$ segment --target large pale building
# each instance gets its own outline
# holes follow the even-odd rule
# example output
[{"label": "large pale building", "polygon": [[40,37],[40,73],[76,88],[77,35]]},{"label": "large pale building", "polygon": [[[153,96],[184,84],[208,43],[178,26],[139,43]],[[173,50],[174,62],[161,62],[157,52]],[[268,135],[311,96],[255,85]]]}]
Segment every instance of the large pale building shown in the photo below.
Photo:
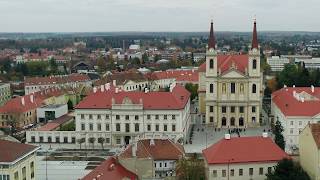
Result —
[{"label": "large pale building", "polygon": [[236,128],[255,127],[260,125],[259,121],[260,117],[260,111],[262,96],[262,74],[260,70],[260,51],[258,43],[256,26],[256,22],[254,22],[252,44],[248,54],[236,54],[222,55],[218,54],[213,29],[213,22],[211,25],[208,48],[206,54],[206,63],[205,63],[199,67],[199,110],[202,115],[202,123],[212,126],[222,128]]}]

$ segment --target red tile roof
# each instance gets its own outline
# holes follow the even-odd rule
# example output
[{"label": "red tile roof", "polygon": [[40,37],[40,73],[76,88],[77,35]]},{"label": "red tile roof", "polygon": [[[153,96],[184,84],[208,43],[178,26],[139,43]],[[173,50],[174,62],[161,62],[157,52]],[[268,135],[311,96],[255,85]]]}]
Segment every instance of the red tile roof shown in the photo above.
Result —
[{"label": "red tile roof", "polygon": [[255,137],[233,137],[229,140],[223,139],[219,141],[203,151],[203,154],[208,164],[215,164],[238,163],[243,163],[264,162],[273,162],[278,161],[284,158],[289,158],[289,156],[279,147],[273,142],[271,138]]},{"label": "red tile roof", "polygon": [[38,129],[36,130],[39,131],[51,131],[57,129],[61,125],[71,120],[72,118],[73,120],[73,117],[68,115],[63,115],[65,116],[62,116],[58,118],[57,119],[50,122],[46,124]]},{"label": "red tile roof", "polygon": [[[283,88],[273,93],[272,94],[272,101],[281,111],[285,116],[310,116],[312,117],[320,113],[320,88],[318,87],[314,88],[314,92],[311,91],[311,87],[290,87],[286,88]],[[300,94],[301,92],[301,97],[305,97],[304,103],[300,99],[300,101],[296,98],[293,95],[294,90],[295,91]],[[313,99],[311,100],[307,98],[304,95],[310,95]]]},{"label": "red tile roof", "polygon": [[[2,106],[0,108],[0,113],[20,113],[32,110],[42,106],[43,104],[44,106],[44,100],[50,97],[56,96],[57,97],[62,95],[65,93],[62,91],[54,88],[50,88],[52,89],[49,89],[33,93],[33,94],[26,95],[21,97],[18,97],[11,99]],[[32,96],[34,97],[34,101],[32,103],[31,99],[31,95]],[[22,99],[24,99],[25,105],[22,104]]]},{"label": "red tile roof", "polygon": [[[177,160],[183,156],[184,156],[184,150],[182,146],[180,144],[172,142],[171,140],[165,139],[154,139],[154,145],[150,145],[150,139],[145,139],[143,140],[139,140],[137,143],[137,147],[136,156],[139,158],[151,158],[155,160]],[[132,156],[132,145],[131,145],[118,157],[123,158],[131,158]]]},{"label": "red tile roof", "polygon": [[113,157],[109,157],[108,159],[103,162],[102,163],[102,164],[97,167],[84,177],[80,180],[95,180],[93,179],[100,180],[124,180],[122,179],[137,180],[138,178],[138,176],[132,172],[128,170],[124,167]]},{"label": "red tile roof", "polygon": [[[246,69],[248,66],[249,56],[247,55],[218,55],[217,60],[218,58],[218,70],[220,70],[222,75],[224,73],[227,71],[233,66],[240,72],[244,74],[245,74],[246,70]],[[206,72],[206,63],[204,63],[199,66],[199,72]]]},{"label": "red tile roof", "polygon": [[176,79],[177,82],[183,82],[198,83],[199,79],[198,70],[169,70],[165,71],[162,71],[150,73],[146,74],[147,77],[153,79],[153,80],[168,79]]},{"label": "red tile roof", "polygon": [[23,156],[37,149],[37,147],[32,145],[25,144],[19,143],[3,140],[0,139],[0,162],[7,162],[5,163],[13,162]]},{"label": "red tile roof", "polygon": [[140,104],[142,99],[143,107],[145,109],[162,109],[160,110],[169,109],[183,109],[189,100],[190,94],[186,89],[178,85],[176,85],[172,92],[150,92],[146,93],[133,91],[134,92],[127,92],[123,91],[116,93],[114,89],[107,91],[101,92],[99,89],[96,93],[92,93],[88,96],[76,106],[76,109],[110,109],[112,106],[112,99],[114,99],[116,104],[122,104],[124,99],[130,100],[133,104]]},{"label": "red tile roof", "polygon": [[79,82],[90,81],[90,79],[88,75],[84,74],[69,74],[71,75],[63,76],[58,76],[40,77],[36,77],[26,78],[25,81],[25,86],[36,85],[42,85],[57,84],[70,83],[75,82]]}]

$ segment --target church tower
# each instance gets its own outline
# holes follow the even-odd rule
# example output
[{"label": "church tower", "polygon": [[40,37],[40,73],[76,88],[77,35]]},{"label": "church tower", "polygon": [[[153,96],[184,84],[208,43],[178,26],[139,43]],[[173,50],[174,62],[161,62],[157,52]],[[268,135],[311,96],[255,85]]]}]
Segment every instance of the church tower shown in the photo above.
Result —
[{"label": "church tower", "polygon": [[215,77],[218,75],[217,62],[216,42],[215,39],[213,27],[213,22],[211,21],[210,33],[209,38],[208,46],[206,54],[206,76],[209,77]]},{"label": "church tower", "polygon": [[258,42],[257,32],[256,23],[256,19],[254,19],[254,24],[252,37],[252,41],[251,48],[249,51],[249,62],[248,66],[249,76],[253,77],[257,77],[260,76],[260,50]]}]

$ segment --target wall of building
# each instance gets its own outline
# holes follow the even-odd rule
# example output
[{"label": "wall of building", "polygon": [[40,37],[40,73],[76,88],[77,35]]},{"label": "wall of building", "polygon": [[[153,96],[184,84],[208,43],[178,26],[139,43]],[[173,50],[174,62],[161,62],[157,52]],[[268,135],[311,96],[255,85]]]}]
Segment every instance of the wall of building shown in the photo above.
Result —
[{"label": "wall of building", "polygon": [[45,107],[37,108],[37,118],[39,123],[39,119],[45,119],[45,112],[47,111],[51,111],[55,112],[55,117],[53,118],[58,118],[68,113],[68,108],[67,104],[63,104],[65,105],[62,105],[58,107],[54,108],[50,107]]},{"label": "wall of building", "polygon": [[154,176],[154,170],[153,159],[145,158],[135,158],[137,157],[129,158],[123,158],[119,157],[119,161],[121,165],[122,165],[126,168],[132,172],[136,172],[134,173],[137,174],[139,179],[152,179]]},{"label": "wall of building", "polygon": [[[269,163],[271,162],[263,162],[259,163],[245,163],[247,164],[242,163],[230,164],[210,165],[206,165],[207,169],[208,180],[245,180],[243,179],[265,180],[266,178],[265,174],[268,172],[268,168],[274,169],[274,166],[276,166],[277,162]],[[249,173],[249,169],[253,167],[253,173],[251,176]],[[243,173],[241,176],[239,173],[239,169],[243,169]],[[259,168],[263,168],[263,172],[261,174]],[[232,170],[234,170],[234,174],[232,177]],[[214,172],[214,171],[216,171],[216,177]],[[223,174],[223,171],[225,171],[225,174]],[[229,175],[228,172],[228,168],[229,170]]]},{"label": "wall of building", "polygon": [[299,137],[300,141],[299,142],[299,157],[300,163],[302,167],[308,174],[312,180],[319,180],[320,178],[320,171],[318,167],[319,163],[319,150],[315,142],[311,131],[309,126],[306,126],[306,127],[301,133]]},{"label": "wall of building", "polygon": [[0,83],[0,106],[4,105],[7,101],[11,99],[11,95],[10,84],[8,83],[4,84]]}]

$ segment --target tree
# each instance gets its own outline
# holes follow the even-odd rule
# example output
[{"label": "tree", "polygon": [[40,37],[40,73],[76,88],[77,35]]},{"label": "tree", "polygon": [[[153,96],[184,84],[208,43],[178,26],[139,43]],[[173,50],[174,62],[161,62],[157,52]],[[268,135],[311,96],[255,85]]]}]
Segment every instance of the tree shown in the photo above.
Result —
[{"label": "tree", "polygon": [[191,98],[190,96],[191,100],[195,99],[198,95],[198,85],[196,84],[188,83],[185,85],[185,89],[187,89],[191,94]]},{"label": "tree", "polygon": [[190,159],[182,158],[177,162],[176,169],[176,176],[178,180],[204,180],[205,178],[205,169],[203,160],[198,159],[196,154],[194,154]]},{"label": "tree", "polygon": [[269,172],[266,174],[267,178],[267,180],[310,180],[310,178],[308,175],[301,167],[298,163],[294,163],[291,159],[284,159],[280,161],[279,161],[277,165],[276,164],[275,169],[273,172]]},{"label": "tree", "polygon": [[98,138],[98,143],[100,143],[102,147],[103,150],[104,148],[104,146],[103,145],[105,141],[105,138],[101,137]]},{"label": "tree", "polygon": [[100,73],[104,73],[105,72],[107,68],[106,63],[103,57],[99,57],[97,61],[98,70]]},{"label": "tree", "polygon": [[143,64],[149,61],[149,59],[147,53],[144,53],[142,56],[142,64]]},{"label": "tree", "polygon": [[90,137],[89,139],[89,143],[93,144],[92,145],[92,149],[94,149],[94,143],[96,139],[94,137]]},{"label": "tree", "polygon": [[69,111],[70,110],[74,109],[73,108],[73,104],[70,98],[67,103]]},{"label": "tree", "polygon": [[78,142],[80,144],[80,148],[81,150],[81,145],[85,142],[85,138],[81,138],[77,140],[77,144]]},{"label": "tree", "polygon": [[283,130],[283,128],[279,120],[277,120],[273,128],[273,134],[275,135],[274,139],[276,144],[282,149],[284,150],[285,148],[285,142],[284,138],[282,134]]},{"label": "tree", "polygon": [[51,74],[57,74],[58,70],[58,66],[55,59],[53,58],[52,57],[49,61],[49,65],[51,72]]}]

